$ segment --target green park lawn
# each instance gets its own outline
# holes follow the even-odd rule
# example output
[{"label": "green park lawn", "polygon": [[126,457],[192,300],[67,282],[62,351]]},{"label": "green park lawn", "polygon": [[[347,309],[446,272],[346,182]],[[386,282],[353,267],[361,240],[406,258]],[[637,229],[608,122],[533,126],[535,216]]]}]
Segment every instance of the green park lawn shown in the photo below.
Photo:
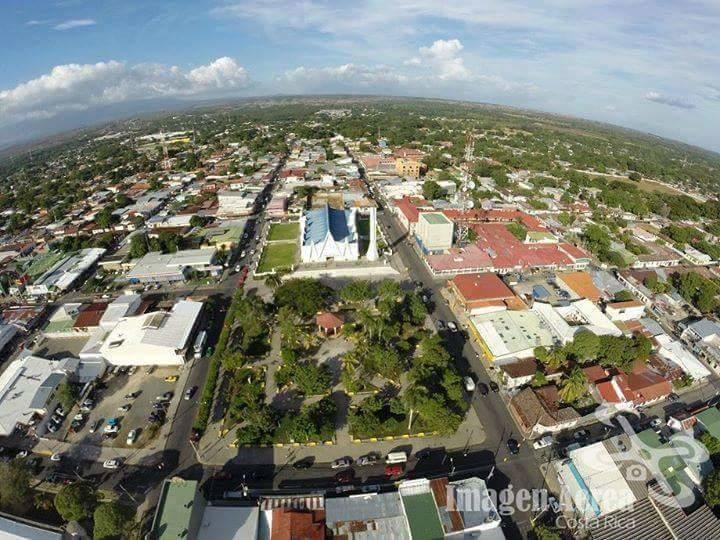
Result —
[{"label": "green park lawn", "polygon": [[272,244],[265,245],[257,271],[259,273],[264,273],[283,268],[288,268],[296,263],[297,247],[295,243],[284,243]]},{"label": "green park lawn", "polygon": [[268,235],[268,241],[272,242],[279,241],[295,241],[299,234],[299,223],[296,222],[292,223],[277,223],[271,225]]}]

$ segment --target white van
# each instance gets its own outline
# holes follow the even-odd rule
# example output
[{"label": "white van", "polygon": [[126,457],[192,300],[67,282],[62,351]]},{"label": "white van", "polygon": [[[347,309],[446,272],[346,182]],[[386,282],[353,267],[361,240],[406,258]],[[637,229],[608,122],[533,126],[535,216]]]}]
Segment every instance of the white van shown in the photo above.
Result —
[{"label": "white van", "polygon": [[390,464],[403,463],[407,463],[407,454],[404,452],[390,452],[387,456],[386,463]]}]

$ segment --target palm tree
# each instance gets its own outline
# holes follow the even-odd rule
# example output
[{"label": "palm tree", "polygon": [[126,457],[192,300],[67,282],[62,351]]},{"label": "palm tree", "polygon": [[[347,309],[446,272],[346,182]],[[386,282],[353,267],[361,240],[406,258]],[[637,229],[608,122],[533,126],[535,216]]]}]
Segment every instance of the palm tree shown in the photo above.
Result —
[{"label": "palm tree", "polygon": [[414,414],[417,410],[427,399],[429,394],[427,388],[416,383],[413,383],[407,387],[403,395],[404,402],[409,409],[408,432],[410,432],[413,420]]},{"label": "palm tree", "polygon": [[563,401],[567,403],[573,402],[583,396],[587,391],[587,378],[584,372],[580,368],[575,367],[572,372],[563,379],[560,384],[561,388],[559,394]]},{"label": "palm tree", "polygon": [[278,273],[274,273],[269,275],[265,279],[265,284],[269,287],[274,291],[281,285],[282,281],[281,277]]}]

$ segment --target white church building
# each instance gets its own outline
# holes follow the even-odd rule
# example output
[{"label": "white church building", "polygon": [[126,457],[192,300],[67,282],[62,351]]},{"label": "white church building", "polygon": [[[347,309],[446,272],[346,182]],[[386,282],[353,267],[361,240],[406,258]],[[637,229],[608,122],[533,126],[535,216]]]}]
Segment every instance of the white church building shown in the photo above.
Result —
[{"label": "white church building", "polygon": [[301,237],[301,259],[303,263],[311,263],[324,262],[329,260],[340,261],[355,261],[359,259],[359,242],[357,228],[357,209],[343,210],[333,208],[326,204],[322,207],[307,211],[300,219]]}]

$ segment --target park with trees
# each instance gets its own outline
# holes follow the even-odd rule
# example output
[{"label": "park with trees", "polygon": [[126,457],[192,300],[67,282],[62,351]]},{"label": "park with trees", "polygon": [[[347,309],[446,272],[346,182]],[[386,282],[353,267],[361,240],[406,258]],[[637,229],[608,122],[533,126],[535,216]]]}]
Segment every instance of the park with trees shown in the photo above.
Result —
[{"label": "park with trees", "polygon": [[[209,422],[219,422],[223,429],[233,429],[238,445],[264,445],[276,443],[306,443],[333,440],[341,418],[346,418],[351,436],[358,438],[431,432],[453,433],[458,428],[468,407],[454,362],[440,338],[426,321],[427,310],[419,295],[391,279],[378,282],[354,280],[334,289],[315,279],[268,279],[274,294],[270,303],[257,296],[237,294],[228,312],[211,368],[212,393],[207,388],[202,397],[215,403],[205,408],[195,427],[205,429]],[[331,335],[319,330],[315,318],[321,311],[335,314],[344,322]],[[210,419],[212,410],[222,413]]]}]

